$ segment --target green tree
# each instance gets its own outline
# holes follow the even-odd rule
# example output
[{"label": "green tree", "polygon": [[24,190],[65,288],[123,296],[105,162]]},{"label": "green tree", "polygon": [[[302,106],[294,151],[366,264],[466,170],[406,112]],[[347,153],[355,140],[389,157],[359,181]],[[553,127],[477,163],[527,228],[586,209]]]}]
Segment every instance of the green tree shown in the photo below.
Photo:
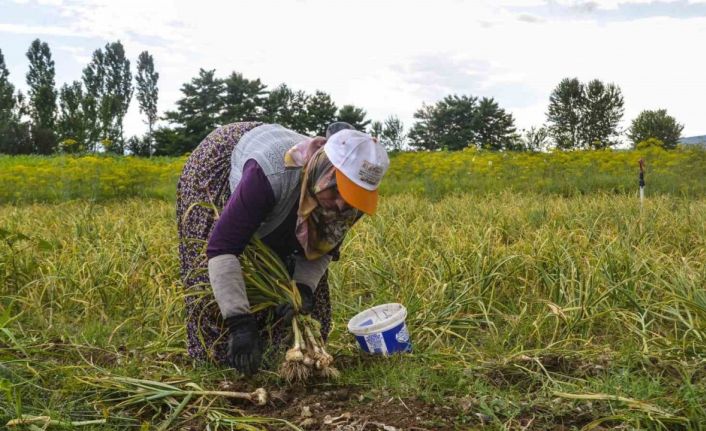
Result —
[{"label": "green tree", "polygon": [[577,78],[570,79],[566,78],[559,83],[550,96],[550,103],[548,108],[547,117],[550,133],[555,142],[557,148],[564,149],[580,148],[581,113],[583,100],[583,86]]},{"label": "green tree", "polygon": [[[152,146],[154,126],[158,118],[158,87],[159,73],[155,72],[153,56],[148,53],[148,51],[142,51],[138,57],[136,81],[137,83],[137,98],[139,105],[140,112],[146,115],[148,128],[147,144],[146,154],[139,154],[149,156],[152,152]],[[139,143],[145,141],[138,139]],[[140,151],[144,153],[141,146]],[[129,150],[131,145],[127,145]],[[134,145],[134,138],[132,142]]]},{"label": "green tree", "polygon": [[294,96],[290,103],[290,122],[285,125],[295,130],[302,133],[306,133],[308,125],[308,117],[306,107],[307,109],[308,100],[310,96],[301,90],[294,92]]},{"label": "green tree", "polygon": [[95,151],[97,142],[101,139],[101,130],[100,114],[101,100],[105,91],[105,78],[104,55],[102,50],[99,49],[93,52],[91,61],[83,70],[82,78],[85,90],[82,102],[82,108],[86,130],[86,146],[89,151]]},{"label": "green tree", "polygon": [[14,87],[9,80],[9,71],[6,66],[2,50],[0,50],[0,127],[6,127],[9,122],[12,118],[12,115],[15,108],[15,104]]},{"label": "green tree", "polygon": [[155,139],[159,154],[165,154],[176,155],[191,151],[212,131],[218,126],[221,117],[223,104],[223,81],[215,77],[215,70],[208,70],[200,69],[199,75],[183,85],[181,89],[183,97],[176,102],[177,110],[165,112],[165,119],[177,126],[173,129],[165,128],[155,133]]},{"label": "green tree", "polygon": [[438,149],[459,150],[477,142],[476,119],[476,113],[478,105],[477,97],[469,96],[450,95],[433,105],[425,105],[415,113],[414,117],[417,121],[412,128],[409,134],[410,143],[412,147],[419,149],[434,150]]},{"label": "green tree", "polygon": [[100,114],[103,138],[111,141],[110,151],[122,154],[124,148],[123,127],[123,120],[128,110],[132,94],[132,75],[130,69],[130,62],[126,57],[124,48],[121,41],[106,44],[103,59],[103,65],[105,73],[104,90],[100,105]]},{"label": "green tree", "polygon": [[431,150],[437,150],[442,148],[440,141],[443,132],[438,125],[438,119],[437,106],[423,104],[421,108],[416,111],[413,116],[416,121],[413,125],[409,133],[409,138],[411,147],[416,149]]},{"label": "green tree", "polygon": [[664,108],[659,110],[646,110],[641,112],[632,122],[628,132],[628,136],[635,147],[641,142],[646,141],[650,138],[655,138],[663,142],[664,149],[672,149],[676,148],[682,133],[684,126],[678,123],[675,118],[667,114]]},{"label": "green tree", "polygon": [[21,92],[15,93],[14,87],[9,80],[9,72],[6,66],[3,55],[0,49],[0,153],[13,154],[28,154],[32,152],[32,140],[31,140],[29,123],[23,121],[23,117],[27,114],[27,108],[25,104],[24,97]]},{"label": "green tree", "polygon": [[549,131],[546,127],[542,126],[537,128],[533,126],[529,129],[525,131],[523,138],[523,149],[529,151],[541,151],[547,149],[549,142]]},{"label": "green tree", "polygon": [[131,155],[138,156],[146,157],[151,155],[152,149],[152,140],[150,139],[150,135],[145,135],[144,137],[140,138],[136,136],[133,136],[126,141],[126,148]]},{"label": "green tree", "polygon": [[381,137],[381,142],[388,151],[401,151],[404,145],[405,138],[404,125],[397,116],[389,116],[384,122]]},{"label": "green tree", "polygon": [[22,92],[18,91],[15,98],[15,107],[13,115],[14,118],[12,122],[11,134],[12,154],[30,154],[35,151],[31,131],[31,122],[24,119],[29,116],[30,108],[25,97]]},{"label": "green tree", "polygon": [[336,121],[341,121],[346,122],[350,124],[356,129],[365,132],[367,127],[371,122],[371,120],[366,120],[367,113],[364,109],[357,107],[353,105],[343,105],[339,110],[338,115]]},{"label": "green tree", "polygon": [[585,87],[581,116],[581,144],[582,148],[604,149],[617,144],[618,127],[624,111],[624,102],[621,91],[615,84],[606,84],[596,79],[589,82]]},{"label": "green tree", "polygon": [[54,133],[56,113],[57,92],[55,86],[55,67],[48,44],[35,38],[26,54],[29,61],[29,69],[26,78],[29,89],[29,100],[30,114],[32,121],[31,132],[34,151],[41,154],[49,154],[55,151],[57,144]]},{"label": "green tree", "polygon": [[240,73],[233,72],[224,81],[223,110],[220,121],[222,125],[238,121],[259,121],[262,114],[262,106],[266,97],[265,86],[259,79],[253,80],[249,80],[243,77]]},{"label": "green tree", "polygon": [[478,104],[473,115],[473,128],[475,132],[472,142],[478,147],[493,150],[511,149],[514,144],[516,130],[514,124],[514,118],[503,109],[491,98],[482,98]]},{"label": "green tree", "polygon": [[383,129],[383,123],[379,121],[373,121],[371,124],[370,131],[370,135],[373,137],[378,139],[381,138]]},{"label": "green tree", "polygon": [[336,105],[333,101],[330,95],[322,91],[317,90],[314,95],[309,97],[306,104],[306,131],[312,135],[325,136],[327,126],[336,120],[336,113],[338,109]]},{"label": "green tree", "polygon": [[622,118],[624,102],[620,88],[613,84],[605,84],[599,80],[593,80],[586,84],[581,83],[577,78],[564,78],[551,93],[547,116],[550,133],[557,147],[563,149],[600,149],[609,147],[617,143],[616,138],[618,134],[617,126]]},{"label": "green tree", "polygon": [[16,120],[15,112],[16,102],[14,93],[15,89],[9,79],[9,70],[7,69],[2,51],[0,49],[0,153],[15,154],[16,152],[14,137],[14,127]]},{"label": "green tree", "polygon": [[62,142],[68,139],[73,140],[75,144],[71,146],[72,152],[82,151],[86,149],[87,132],[82,107],[83,98],[84,100],[82,85],[80,81],[75,81],[71,84],[64,84],[61,88],[59,94],[59,115],[57,125],[59,136]]},{"label": "green tree", "polygon": [[294,91],[285,84],[282,84],[270,92],[264,104],[263,118],[265,122],[276,123],[300,132],[306,132],[309,124],[308,117],[306,109],[309,97],[302,91]]},{"label": "green tree", "polygon": [[85,89],[82,105],[86,130],[87,149],[94,152],[98,141],[108,143],[102,147],[108,151],[122,153],[124,148],[123,129],[123,120],[128,110],[132,94],[132,75],[130,71],[130,64],[125,55],[125,51],[121,41],[109,43],[103,49],[95,49],[90,63],[84,68],[82,78]]},{"label": "green tree", "polygon": [[178,128],[160,127],[154,132],[154,150],[153,154],[159,156],[170,156],[181,155],[194,149],[196,146],[192,140],[181,132]]},{"label": "green tree", "polygon": [[269,92],[267,97],[263,104],[263,119],[265,122],[282,124],[290,116],[289,109],[290,100],[294,97],[294,92],[285,84],[281,84]]},{"label": "green tree", "polygon": [[409,134],[410,145],[414,148],[430,150],[440,149],[455,150],[460,150],[471,145],[481,148],[486,148],[494,150],[512,149],[516,147],[517,137],[515,133],[514,118],[503,109],[491,98],[484,98],[479,101],[477,97],[469,96],[450,95],[433,105],[429,106],[425,105],[413,115],[417,120]]}]

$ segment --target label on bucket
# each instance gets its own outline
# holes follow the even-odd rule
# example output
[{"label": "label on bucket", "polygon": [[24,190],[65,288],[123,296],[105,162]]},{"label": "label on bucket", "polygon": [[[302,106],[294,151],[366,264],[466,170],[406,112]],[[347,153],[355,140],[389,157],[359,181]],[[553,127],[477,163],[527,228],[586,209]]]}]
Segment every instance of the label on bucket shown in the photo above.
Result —
[{"label": "label on bucket", "polygon": [[405,324],[402,328],[395,336],[396,341],[399,343],[408,343],[409,341],[409,334]]},{"label": "label on bucket", "polygon": [[381,333],[375,333],[363,336],[355,336],[362,349],[366,352],[373,354],[389,355],[398,352],[410,352],[412,349],[409,333],[405,324],[403,323]]},{"label": "label on bucket", "polygon": [[383,354],[387,353],[387,350],[382,334],[378,333],[374,333],[376,334],[371,334],[364,337],[370,353],[383,353]]}]

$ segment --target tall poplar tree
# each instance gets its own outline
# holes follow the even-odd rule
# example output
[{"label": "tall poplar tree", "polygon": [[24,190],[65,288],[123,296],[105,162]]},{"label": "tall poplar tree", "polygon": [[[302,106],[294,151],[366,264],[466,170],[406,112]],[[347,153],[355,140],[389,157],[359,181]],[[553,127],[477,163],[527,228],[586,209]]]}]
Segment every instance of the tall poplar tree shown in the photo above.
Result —
[{"label": "tall poplar tree", "polygon": [[26,54],[29,61],[29,70],[26,76],[27,84],[29,88],[29,102],[30,114],[32,121],[31,132],[34,152],[41,154],[50,154],[56,150],[57,142],[54,132],[57,106],[57,92],[55,86],[55,67],[48,44],[35,38]]},{"label": "tall poplar tree", "polygon": [[143,51],[138,57],[136,81],[137,83],[137,97],[139,104],[140,112],[147,116],[148,134],[147,139],[149,143],[147,151],[150,156],[152,153],[152,144],[154,132],[154,126],[156,122],[158,111],[157,107],[158,97],[158,84],[159,74],[155,70],[153,57],[147,51]]}]

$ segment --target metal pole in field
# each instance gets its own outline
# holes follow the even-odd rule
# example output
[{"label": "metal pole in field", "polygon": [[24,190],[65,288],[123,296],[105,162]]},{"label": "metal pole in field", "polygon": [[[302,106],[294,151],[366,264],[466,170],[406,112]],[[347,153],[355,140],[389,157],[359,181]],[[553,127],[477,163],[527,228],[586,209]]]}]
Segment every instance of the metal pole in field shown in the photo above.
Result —
[{"label": "metal pole in field", "polygon": [[639,161],[639,166],[640,170],[639,175],[639,190],[640,202],[642,206],[642,204],[644,200],[644,186],[645,188],[644,171],[645,163],[642,157]]}]

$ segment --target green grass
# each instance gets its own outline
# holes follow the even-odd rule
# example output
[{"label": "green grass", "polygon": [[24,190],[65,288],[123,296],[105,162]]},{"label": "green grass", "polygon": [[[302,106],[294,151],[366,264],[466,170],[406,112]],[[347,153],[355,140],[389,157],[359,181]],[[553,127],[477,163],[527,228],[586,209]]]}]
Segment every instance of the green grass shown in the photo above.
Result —
[{"label": "green grass", "polygon": [[[664,196],[649,198],[642,209],[633,196],[607,194],[567,197],[505,192],[494,195],[452,195],[434,202],[407,193],[384,197],[378,217],[364,219],[347,238],[340,261],[331,265],[335,323],[329,347],[342,371],[341,381],[319,387],[357,387],[366,402],[377,404],[393,396],[452,407],[453,420],[461,426],[515,429],[546,429],[563,422],[576,429],[591,424],[639,429],[699,429],[706,420],[706,223],[706,200]],[[287,386],[272,373],[264,373],[254,381],[237,381],[232,371],[193,364],[184,353],[183,292],[179,283],[173,203],[160,200],[130,199],[100,203],[78,202],[0,206],[0,398],[0,425],[23,415],[48,416],[59,422],[106,420],[108,428],[217,424],[227,425],[261,415],[237,408],[221,397],[187,395],[189,381],[206,390],[217,390],[225,380],[245,389],[263,385],[271,389]],[[406,305],[414,354],[386,359],[362,357],[344,325],[360,309],[392,300]],[[181,391],[159,401],[124,404],[134,393],[123,377],[173,383]],[[105,429],[106,425],[87,424],[80,429]]]}]

